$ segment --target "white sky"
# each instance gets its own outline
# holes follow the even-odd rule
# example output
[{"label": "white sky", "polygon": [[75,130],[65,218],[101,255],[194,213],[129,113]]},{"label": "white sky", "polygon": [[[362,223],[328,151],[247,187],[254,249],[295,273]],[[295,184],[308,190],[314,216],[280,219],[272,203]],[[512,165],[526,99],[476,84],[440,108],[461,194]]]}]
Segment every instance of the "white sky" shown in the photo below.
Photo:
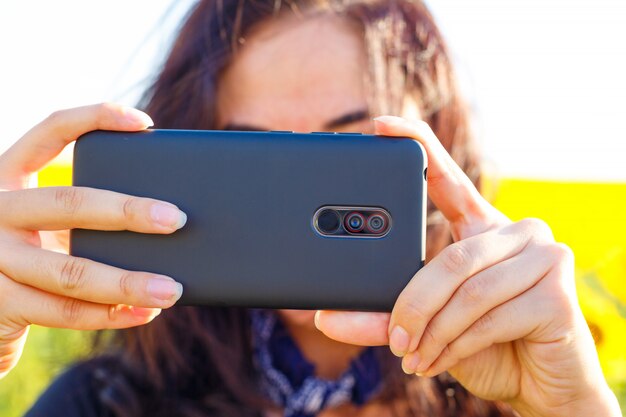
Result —
[{"label": "white sky", "polygon": [[[429,0],[454,52],[464,84],[478,115],[482,143],[489,163],[500,175],[565,179],[626,180],[626,133],[623,125],[626,119],[626,0]],[[3,0],[0,6],[0,153],[30,127],[56,109],[109,100],[133,105],[160,62],[171,34],[193,0],[110,0],[106,2],[70,0],[45,1]]]}]

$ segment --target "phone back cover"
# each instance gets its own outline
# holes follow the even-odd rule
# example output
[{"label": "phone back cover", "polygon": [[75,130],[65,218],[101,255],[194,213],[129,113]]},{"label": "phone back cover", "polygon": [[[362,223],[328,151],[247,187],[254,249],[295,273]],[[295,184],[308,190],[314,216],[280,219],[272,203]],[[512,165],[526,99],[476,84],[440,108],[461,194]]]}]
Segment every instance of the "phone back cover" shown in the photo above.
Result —
[{"label": "phone back cover", "polygon": [[[398,295],[423,263],[425,223],[425,154],[421,145],[412,140],[353,134],[296,134],[272,132],[256,132],[151,130],[134,133],[98,131],[88,133],[75,143],[73,181],[75,186],[86,186],[164,200],[176,205],[188,215],[186,226],[170,235],[144,234],[126,231],[71,230],[71,254],[126,269],[154,272],[170,276],[184,284],[184,293],[178,304],[275,308],[369,310],[390,311]],[[382,207],[392,215],[392,228],[384,238],[333,238],[320,236],[313,227],[313,214],[324,205]]]}]

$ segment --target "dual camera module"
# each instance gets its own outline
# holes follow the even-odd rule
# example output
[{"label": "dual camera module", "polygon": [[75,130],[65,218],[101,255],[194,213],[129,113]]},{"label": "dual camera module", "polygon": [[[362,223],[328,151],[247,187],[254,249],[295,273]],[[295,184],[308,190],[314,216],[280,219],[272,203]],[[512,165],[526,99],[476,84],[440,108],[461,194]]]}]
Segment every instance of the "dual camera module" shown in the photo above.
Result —
[{"label": "dual camera module", "polygon": [[352,207],[326,206],[319,209],[314,216],[314,225],[316,230],[324,236],[341,237],[351,236],[352,237],[383,237],[389,231],[391,224],[391,218],[388,212],[381,208]]}]

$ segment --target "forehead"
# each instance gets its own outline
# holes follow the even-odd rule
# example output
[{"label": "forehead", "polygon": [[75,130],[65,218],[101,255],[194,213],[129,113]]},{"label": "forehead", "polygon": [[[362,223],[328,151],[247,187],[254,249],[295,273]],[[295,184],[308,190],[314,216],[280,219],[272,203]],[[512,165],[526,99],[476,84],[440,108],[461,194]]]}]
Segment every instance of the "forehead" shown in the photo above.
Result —
[{"label": "forehead", "polygon": [[242,122],[275,128],[280,125],[291,130],[304,130],[318,122],[333,119],[336,115],[366,107],[366,97],[364,89],[367,64],[363,39],[355,25],[344,19],[326,14],[301,18],[292,16],[279,18],[260,23],[246,37],[245,42],[221,76],[218,86],[218,121],[222,123],[229,122]]}]

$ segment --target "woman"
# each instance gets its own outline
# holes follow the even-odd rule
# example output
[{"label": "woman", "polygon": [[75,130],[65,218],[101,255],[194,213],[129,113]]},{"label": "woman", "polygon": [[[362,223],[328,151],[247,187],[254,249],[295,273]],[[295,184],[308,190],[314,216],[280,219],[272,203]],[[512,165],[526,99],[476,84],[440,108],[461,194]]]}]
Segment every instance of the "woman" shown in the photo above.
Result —
[{"label": "woman", "polygon": [[229,308],[171,307],[181,294],[181,287],[172,278],[127,271],[39,249],[41,231],[79,227],[167,234],[184,226],[186,216],[171,204],[98,190],[70,188],[23,190],[27,178],[79,135],[92,129],[141,130],[153,124],[147,114],[110,104],[59,111],[32,129],[0,158],[1,193],[0,308],[0,354],[5,375],[17,362],[30,323],[80,329],[121,328],[104,341],[105,353],[76,366],[58,379],[27,415],[32,416],[207,416],[211,415],[366,416],[514,416],[557,416],[620,415],[619,406],[603,379],[590,335],[575,298],[571,251],[555,242],[547,225],[535,219],[512,223],[478,194],[478,159],[470,140],[467,112],[459,96],[443,40],[425,6],[417,1],[373,1],[317,2],[304,0],[287,2],[200,1],[182,27],[166,63],[142,105],[160,128],[360,131],[390,136],[408,136],[424,144],[429,157],[430,224],[428,230],[429,263],[415,276],[400,295],[391,314],[347,312],[270,311]]}]

